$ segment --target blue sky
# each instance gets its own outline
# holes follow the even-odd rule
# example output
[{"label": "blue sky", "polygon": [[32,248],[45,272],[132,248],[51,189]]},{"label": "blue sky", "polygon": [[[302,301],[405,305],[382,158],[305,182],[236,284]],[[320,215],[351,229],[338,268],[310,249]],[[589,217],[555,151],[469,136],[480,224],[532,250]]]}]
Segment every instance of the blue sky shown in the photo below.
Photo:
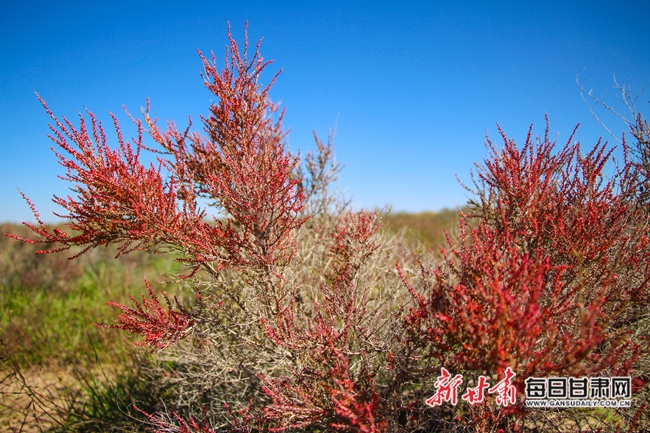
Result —
[{"label": "blue sky", "polygon": [[[612,75],[639,90],[650,78],[650,2],[625,2],[557,2],[279,1],[226,2],[222,1],[55,2],[27,1],[1,3],[0,12],[0,222],[31,220],[31,212],[18,193],[18,187],[34,201],[44,220],[54,222],[52,194],[67,195],[69,185],[56,178],[64,172],[49,149],[48,118],[33,93],[37,91],[56,114],[74,118],[85,106],[109,124],[108,112],[116,113],[127,132],[131,131],[122,104],[136,114],[149,96],[153,115],[185,125],[190,114],[198,125],[198,115],[206,112],[211,99],[199,75],[201,63],[195,50],[213,51],[222,62],[228,21],[237,40],[242,40],[245,20],[249,22],[249,38],[254,41],[264,36],[261,51],[264,58],[274,60],[268,71],[284,69],[270,95],[286,107],[285,127],[292,129],[288,140],[292,150],[304,153],[313,147],[312,129],[324,137],[338,119],[336,158],[346,166],[337,185],[361,208],[391,205],[394,211],[419,212],[464,204],[468,196],[454,176],[470,182],[470,169],[487,154],[484,145],[486,130],[497,141],[497,121],[511,137],[522,142],[531,123],[543,134],[545,112],[550,116],[552,134],[564,142],[577,123],[581,123],[577,138],[589,147],[607,133],[593,118],[582,100],[576,82],[578,71],[586,86],[618,108]],[[619,135],[625,130],[623,123],[605,115],[608,125]],[[639,100],[639,109],[647,113],[650,90]]]}]

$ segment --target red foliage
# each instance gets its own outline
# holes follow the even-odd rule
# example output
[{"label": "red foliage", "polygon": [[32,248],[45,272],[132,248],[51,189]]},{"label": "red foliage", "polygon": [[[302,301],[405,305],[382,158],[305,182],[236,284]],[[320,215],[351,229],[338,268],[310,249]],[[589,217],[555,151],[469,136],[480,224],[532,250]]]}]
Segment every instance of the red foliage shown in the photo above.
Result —
[{"label": "red foliage", "polygon": [[[145,112],[145,120],[152,138],[172,155],[173,159],[158,158],[158,166],[145,167],[139,160],[143,148],[143,126],[140,120],[133,119],[139,131],[134,147],[123,139],[117,119],[113,116],[119,146],[115,151],[109,148],[103,127],[89,111],[91,130],[87,128],[84,117],[80,115],[80,126],[77,130],[67,118],[60,122],[40,99],[54,123],[52,140],[71,157],[55,152],[68,173],[64,179],[75,184],[76,197],[61,198],[55,197],[54,201],[70,212],[61,216],[71,221],[66,225],[80,234],[69,235],[59,230],[50,233],[42,223],[32,204],[28,201],[39,223],[38,227],[28,225],[42,240],[26,242],[57,243],[62,247],[48,252],[65,250],[75,246],[83,247],[82,253],[91,248],[112,243],[121,244],[120,254],[137,249],[151,250],[157,246],[183,255],[180,260],[190,265],[193,273],[202,268],[214,273],[226,266],[250,266],[269,270],[291,258],[291,231],[306,220],[298,215],[305,197],[293,173],[298,161],[283,146],[282,114],[273,122],[273,114],[278,108],[267,99],[270,85],[260,92],[258,81],[260,75],[269,62],[263,62],[258,50],[249,62],[246,55],[247,45],[242,58],[229,32],[232,48],[228,50],[225,69],[219,73],[214,65],[201,55],[206,70],[205,85],[220,101],[211,107],[211,115],[203,121],[208,138],[186,130],[180,134],[172,122],[163,132]],[[226,214],[226,221],[214,217],[212,223],[205,221],[206,213],[198,208],[198,196],[214,201]]]},{"label": "red foliage", "polygon": [[298,160],[285,149],[283,141],[285,134],[282,128],[283,112],[273,122],[273,115],[279,107],[269,101],[268,92],[276,77],[263,90],[258,83],[261,73],[270,62],[263,62],[259,52],[259,42],[252,60],[247,58],[248,43],[246,38],[243,57],[229,31],[230,46],[227,50],[224,70],[218,72],[214,55],[211,63],[199,52],[205,68],[205,85],[220,101],[210,107],[210,116],[202,119],[208,137],[189,133],[189,127],[181,134],[172,122],[163,132],[146,112],[145,118],[154,140],[175,157],[169,164],[177,175],[181,199],[194,201],[197,195],[211,200],[229,216],[226,221],[215,219],[210,238],[222,251],[209,254],[225,264],[243,265],[255,267],[272,267],[291,258],[290,231],[304,223],[306,218],[298,216],[305,198],[303,191],[297,187],[300,181],[293,176]]},{"label": "red foliage", "polygon": [[[31,202],[26,198],[38,222],[38,227],[27,224],[41,239],[36,241],[21,239],[31,243],[57,243],[62,247],[42,253],[66,250],[78,245],[84,248],[80,254],[91,248],[112,243],[121,243],[120,252],[124,253],[136,249],[149,249],[165,241],[169,242],[174,233],[182,234],[184,226],[200,221],[200,215],[187,212],[182,222],[177,210],[175,178],[165,183],[161,173],[162,163],[156,168],[143,166],[139,160],[142,147],[142,124],[136,121],[139,133],[135,149],[123,139],[117,119],[112,115],[120,146],[115,151],[109,148],[104,130],[93,114],[88,112],[91,122],[91,132],[87,127],[84,117],[80,115],[80,126],[77,130],[68,119],[58,120],[39,96],[42,103],[56,126],[49,125],[53,133],[50,138],[61,148],[71,155],[70,159],[55,150],[60,164],[66,168],[68,175],[62,178],[75,184],[73,190],[77,197],[60,198],[55,196],[53,200],[69,212],[67,215],[55,215],[68,219],[68,227],[80,234],[69,235],[56,228],[51,234],[43,224]],[[191,244],[189,237],[185,235],[186,241]]]},{"label": "red foliage", "polygon": [[165,292],[161,292],[168,305],[167,309],[163,308],[159,302],[158,298],[149,282],[144,280],[152,299],[148,299],[142,294],[142,304],[138,303],[132,296],[130,298],[136,308],[130,307],[113,302],[107,304],[120,309],[124,312],[116,320],[116,325],[94,324],[101,327],[119,329],[144,337],[143,341],[135,345],[148,345],[155,349],[163,349],[183,338],[193,323],[190,313],[181,307],[177,299],[175,298],[179,311],[173,310],[171,303]]},{"label": "red foliage", "polygon": [[352,378],[348,358],[331,343],[328,347],[314,348],[314,366],[295,373],[293,377],[262,378],[264,384],[263,391],[272,399],[272,403],[264,408],[264,421],[270,424],[269,431],[277,432],[310,426],[330,427],[336,430],[369,433],[386,431],[387,422],[382,420],[382,413],[379,396],[374,387],[372,378],[364,369]]},{"label": "red foliage", "polygon": [[633,206],[617,188],[617,177],[606,180],[604,165],[611,160],[612,149],[607,150],[606,145],[599,142],[586,154],[581,154],[579,142],[572,143],[573,133],[562,148],[554,154],[555,143],[549,140],[547,126],[544,139],[535,141],[532,137],[532,125],[522,149],[499,128],[505,146],[498,152],[489,138],[486,145],[491,154],[483,166],[478,166],[479,186],[476,192],[478,200],[470,202],[474,215],[499,231],[510,231],[516,236],[515,241],[519,247],[532,254],[536,251],[549,255],[552,263],[574,266],[575,271],[607,261],[613,250],[630,252],[635,250],[630,242],[638,241],[638,237],[633,236],[633,228],[641,229],[630,223],[639,221],[638,211],[634,211]]},{"label": "red foliage", "polygon": [[330,426],[337,430],[350,431],[357,431],[363,433],[376,433],[386,431],[388,423],[381,420],[382,415],[380,409],[379,394],[373,389],[363,389],[364,384],[350,379],[349,374],[349,367],[347,359],[343,359],[341,364],[337,365],[331,376],[335,377],[338,389],[334,388],[330,391],[336,414],[344,418],[346,423],[331,422]]},{"label": "red foliage", "polygon": [[587,289],[581,294],[591,300],[603,292],[603,316],[616,317],[633,322],[638,321],[644,313],[636,308],[649,302],[650,254],[646,240],[648,234],[647,209],[630,199],[626,186],[631,182],[627,177],[631,176],[629,160],[616,176],[607,177],[604,171],[605,165],[611,161],[611,150],[599,141],[587,154],[581,154],[579,142],[572,143],[573,135],[560,150],[553,154],[555,144],[549,140],[547,126],[544,139],[532,140],[532,126],[522,150],[500,130],[505,146],[499,153],[488,138],[487,144],[491,155],[477,171],[481,183],[476,192],[479,200],[471,203],[473,216],[499,231],[512,233],[517,247],[526,252],[535,260],[548,256],[551,264],[567,266],[563,280],[566,284],[582,285]]},{"label": "red foliage", "polygon": [[535,259],[518,249],[510,233],[500,233],[482,224],[471,230],[469,240],[463,229],[461,248],[453,248],[451,255],[445,255],[445,265],[424,273],[424,293],[419,293],[404,279],[405,284],[419,301],[404,318],[412,343],[418,341],[429,348],[427,353],[447,368],[500,374],[509,366],[521,377],[559,372],[586,373],[578,366],[596,346],[603,341],[605,334],[602,321],[602,295],[585,303],[580,286],[570,288],[561,280],[566,272],[565,266],[551,265],[549,258],[538,253]]}]

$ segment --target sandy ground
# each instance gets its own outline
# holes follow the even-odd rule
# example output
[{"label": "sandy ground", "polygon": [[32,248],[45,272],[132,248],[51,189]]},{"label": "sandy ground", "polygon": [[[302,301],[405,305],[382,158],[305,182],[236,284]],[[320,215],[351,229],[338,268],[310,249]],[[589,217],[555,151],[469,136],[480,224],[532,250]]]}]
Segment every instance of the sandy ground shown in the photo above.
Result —
[{"label": "sandy ground", "polygon": [[0,372],[0,432],[22,432],[26,433],[46,431],[59,425],[59,420],[66,403],[66,395],[75,390],[75,379],[71,372],[61,368],[33,368],[18,372],[14,371],[11,365],[2,365]]}]

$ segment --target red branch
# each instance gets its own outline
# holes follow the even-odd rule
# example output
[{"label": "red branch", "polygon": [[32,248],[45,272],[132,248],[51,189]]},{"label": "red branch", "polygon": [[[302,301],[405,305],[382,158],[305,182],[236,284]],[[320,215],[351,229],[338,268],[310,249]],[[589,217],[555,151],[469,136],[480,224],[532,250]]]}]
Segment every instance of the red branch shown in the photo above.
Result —
[{"label": "red branch", "polygon": [[142,294],[142,304],[138,303],[132,296],[130,298],[135,307],[130,307],[113,302],[108,302],[108,305],[118,308],[124,312],[116,319],[116,325],[94,324],[99,327],[119,329],[145,337],[143,341],[135,345],[147,345],[155,349],[163,349],[185,337],[193,323],[190,313],[183,309],[176,298],[174,299],[180,311],[175,311],[172,307],[171,302],[165,292],[161,292],[168,305],[167,310],[162,306],[149,282],[145,278],[145,283],[151,297],[149,300]]}]

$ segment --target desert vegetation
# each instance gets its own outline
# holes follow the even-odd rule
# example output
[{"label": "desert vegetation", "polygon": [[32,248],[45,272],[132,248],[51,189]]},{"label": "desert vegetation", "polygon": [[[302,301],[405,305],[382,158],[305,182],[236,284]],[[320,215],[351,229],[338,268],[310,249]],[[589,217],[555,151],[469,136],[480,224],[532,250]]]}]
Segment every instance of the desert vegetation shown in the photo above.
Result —
[{"label": "desert vegetation", "polygon": [[[54,431],[251,432],[315,431],[385,432],[476,431],[635,431],[649,427],[647,412],[650,367],[648,302],[650,275],[647,193],[647,125],[640,114],[631,125],[634,144],[621,143],[625,157],[610,174],[604,171],[613,149],[601,141],[586,149],[571,138],[563,146],[549,140],[549,126],[540,138],[530,130],[524,145],[518,145],[500,130],[502,145],[487,139],[488,157],[476,166],[466,209],[408,218],[375,210],[357,210],[332,188],[340,168],[334,158],[333,135],[323,142],[315,135],[316,148],[301,161],[285,147],[282,110],[267,97],[277,75],[264,87],[259,80],[268,63],[246,43],[241,49],[229,33],[230,44],[221,70],[215,57],[202,57],[205,85],[216,98],[198,131],[159,125],[146,106],[141,118],[131,117],[139,133],[132,141],[125,139],[114,116],[117,146],[110,147],[103,127],[89,111],[77,123],[56,116],[41,98],[52,119],[52,141],[75,195],[54,199],[66,213],[66,227],[46,227],[29,199],[37,224],[4,228],[9,237],[2,242],[12,258],[2,266],[24,266],[7,273],[3,285],[3,389],[25,406],[11,426]],[[530,409],[523,403],[526,377],[591,377],[632,377],[632,408],[609,409]],[[55,388],[29,382],[36,364],[75,362],[75,370]],[[465,381],[455,402],[435,392],[462,377]],[[96,325],[91,332],[68,313],[75,308],[86,313]],[[30,319],[39,309],[57,316],[56,326]],[[45,261],[24,258],[38,245]],[[140,161],[143,153],[152,153],[158,162],[146,165]],[[79,352],[92,354],[86,362],[65,357]],[[123,340],[126,333],[142,349],[133,349]]]}]

